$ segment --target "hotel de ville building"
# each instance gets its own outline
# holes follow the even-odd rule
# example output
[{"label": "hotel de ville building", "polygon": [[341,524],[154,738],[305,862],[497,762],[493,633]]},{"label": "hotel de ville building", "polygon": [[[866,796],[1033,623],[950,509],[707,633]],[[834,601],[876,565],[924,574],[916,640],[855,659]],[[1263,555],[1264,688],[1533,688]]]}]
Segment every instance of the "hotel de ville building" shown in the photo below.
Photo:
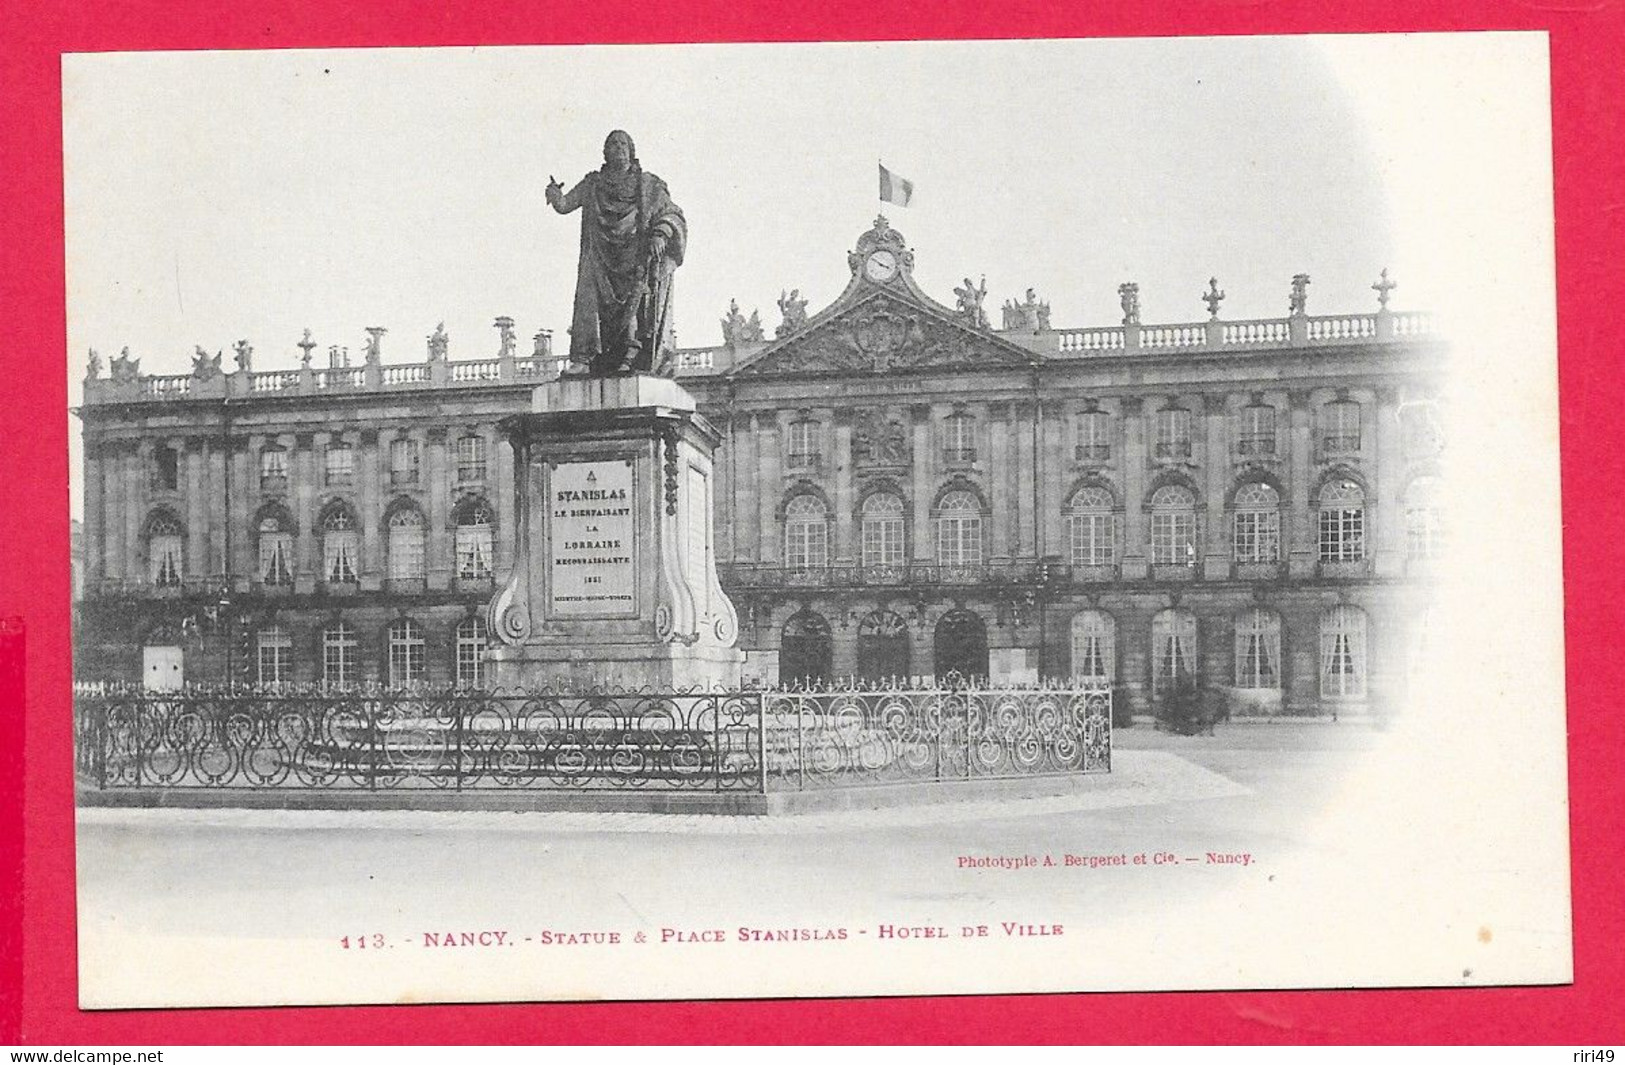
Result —
[{"label": "hotel de ville building", "polygon": [[[813,310],[789,292],[771,329],[731,308],[718,346],[680,350],[676,375],[720,433],[713,521],[720,578],[737,607],[750,682],[928,680],[954,674],[1016,684],[1071,677],[1109,680],[1124,710],[1145,712],[1184,675],[1194,676],[1243,714],[1388,713],[1396,706],[1428,646],[1429,569],[1447,547],[1437,476],[1443,347],[1420,314],[1393,311],[1385,272],[1366,313],[1309,314],[1309,276],[1282,279],[1282,318],[1230,321],[1217,282],[1209,285],[1205,321],[1142,324],[1136,286],[1120,285],[1120,324],[1057,328],[1034,292],[984,311],[985,284],[932,295],[917,287],[905,238],[880,218],[839,263],[851,280],[830,306]],[[355,351],[291,334],[272,367],[248,341],[213,355],[199,349],[190,375],[148,376],[127,350],[105,367],[93,356],[82,403],[84,516],[75,670],[82,680],[334,685],[483,684],[486,605],[511,565],[516,470],[498,423],[530,408],[532,390],[562,369],[545,330],[522,344],[513,320],[498,318],[485,358],[453,358],[438,327],[411,361],[385,354],[398,345],[382,326],[366,329]]]}]

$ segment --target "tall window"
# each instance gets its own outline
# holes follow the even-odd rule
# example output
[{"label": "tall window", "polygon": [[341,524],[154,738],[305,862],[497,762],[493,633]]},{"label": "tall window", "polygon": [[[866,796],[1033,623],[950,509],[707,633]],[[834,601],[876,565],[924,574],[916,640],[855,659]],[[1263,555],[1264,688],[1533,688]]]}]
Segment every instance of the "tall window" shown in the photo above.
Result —
[{"label": "tall window", "polygon": [[905,532],[904,507],[902,499],[890,493],[876,493],[866,499],[862,508],[862,550],[863,566],[870,567],[902,565],[905,560]]},{"label": "tall window", "polygon": [[1238,441],[1238,452],[1244,456],[1270,456],[1276,453],[1276,409],[1272,406],[1261,404],[1253,404],[1242,408],[1240,415],[1240,435]]},{"label": "tall window", "polygon": [[1191,490],[1179,485],[1165,485],[1154,492],[1150,500],[1151,518],[1151,562],[1157,565],[1194,565],[1196,557],[1195,540],[1195,501]]},{"label": "tall window", "polygon": [[484,681],[483,658],[487,640],[485,621],[481,616],[476,615],[464,619],[457,626],[455,632],[455,682],[460,687],[481,687]]},{"label": "tall window", "polygon": [[257,676],[258,684],[262,686],[277,686],[288,682],[291,678],[292,641],[287,631],[279,626],[273,624],[259,631],[256,642]]},{"label": "tall window", "polygon": [[982,562],[982,516],[979,501],[971,492],[956,491],[948,494],[942,501],[938,509],[937,530],[937,550],[939,563],[952,566],[977,565]]},{"label": "tall window", "polygon": [[325,483],[330,486],[344,486],[352,483],[354,467],[354,452],[349,446],[342,444],[331,444],[324,451],[324,463]]},{"label": "tall window", "polygon": [[788,568],[799,569],[825,567],[828,563],[828,521],[824,505],[816,496],[800,495],[790,501],[786,508],[785,545],[785,561]]},{"label": "tall window", "polygon": [[1195,676],[1197,659],[1197,622],[1194,614],[1182,609],[1167,609],[1155,615],[1152,622],[1152,639],[1153,693],[1160,693],[1170,689],[1179,678]]},{"label": "tall window", "polygon": [[1238,563],[1266,563],[1279,561],[1279,497],[1274,488],[1264,482],[1254,482],[1243,486],[1237,491],[1234,502],[1233,527],[1233,560]]},{"label": "tall window", "polygon": [[1259,608],[1245,612],[1236,618],[1235,635],[1235,683],[1237,688],[1258,689],[1275,689],[1281,687],[1281,623],[1279,615],[1272,611]]},{"label": "tall window", "polygon": [[1111,419],[1107,411],[1082,411],[1077,418],[1077,436],[1075,446],[1075,460],[1082,462],[1107,462],[1111,456]]},{"label": "tall window", "polygon": [[459,482],[479,482],[485,480],[487,473],[486,440],[481,436],[470,434],[459,438],[457,442],[457,474]]},{"label": "tall window", "polygon": [[1339,454],[1359,451],[1361,446],[1361,409],[1358,403],[1347,401],[1338,401],[1327,404],[1321,408],[1321,426],[1322,448],[1326,453]]},{"label": "tall window", "polygon": [[409,485],[418,483],[421,463],[420,451],[417,440],[406,438],[400,438],[391,442],[390,451],[390,482],[395,485]]},{"label": "tall window", "polygon": [[1413,560],[1428,560],[1438,558],[1444,554],[1446,534],[1439,497],[1439,480],[1434,477],[1421,477],[1412,482],[1406,493],[1404,507],[1407,550],[1407,557]]},{"label": "tall window", "polygon": [[1340,605],[1322,614],[1320,629],[1321,643],[1321,693],[1323,698],[1340,699],[1363,698],[1366,692],[1366,615],[1358,606]]},{"label": "tall window", "polygon": [[458,514],[455,532],[455,549],[458,580],[465,581],[487,580],[492,577],[494,538],[492,516],[489,508],[483,501],[465,506]]},{"label": "tall window", "polygon": [[287,586],[292,582],[293,537],[281,518],[275,515],[267,515],[260,523],[258,530],[259,579],[265,586]]},{"label": "tall window", "polygon": [[1109,614],[1096,610],[1083,610],[1074,616],[1071,623],[1072,673],[1075,678],[1111,681],[1115,674],[1115,621]]},{"label": "tall window", "polygon": [[1191,415],[1188,409],[1174,407],[1155,412],[1155,455],[1159,458],[1189,458],[1191,454]]},{"label": "tall window", "polygon": [[949,463],[967,463],[976,461],[975,421],[973,417],[964,413],[954,413],[946,419],[944,433],[944,460]]},{"label": "tall window", "polygon": [[1107,566],[1113,564],[1115,551],[1115,520],[1112,497],[1105,488],[1098,486],[1087,486],[1080,489],[1073,497],[1068,518],[1071,562],[1074,566]]},{"label": "tall window", "polygon": [[173,491],[179,488],[179,453],[175,448],[167,446],[159,446],[154,453],[154,463],[152,481],[154,489]]},{"label": "tall window", "polygon": [[387,668],[388,682],[391,687],[403,687],[418,683],[424,679],[426,662],[426,648],[421,626],[410,618],[401,618],[390,624],[387,633]]},{"label": "tall window", "polygon": [[389,576],[393,579],[423,579],[425,569],[424,546],[424,523],[422,515],[415,509],[403,506],[390,517],[388,527]]},{"label": "tall window", "polygon": [[803,418],[791,422],[789,426],[789,466],[794,469],[816,468],[821,462],[820,427],[818,422],[811,419]]},{"label": "tall window", "polygon": [[1319,557],[1322,562],[1344,562],[1359,561],[1365,557],[1364,532],[1364,492],[1353,480],[1342,479],[1328,482],[1319,492],[1318,529]]},{"label": "tall window", "polygon": [[357,579],[358,561],[358,534],[354,520],[347,510],[334,510],[323,524],[323,571],[325,582],[332,584],[356,583]]},{"label": "tall window", "polygon": [[1416,401],[1402,404],[1399,409],[1404,455],[1411,460],[1423,460],[1436,457],[1442,452],[1444,445],[1444,434],[1439,412],[1435,403],[1430,401]]},{"label": "tall window", "polygon": [[183,559],[183,531],[178,522],[167,516],[161,516],[154,519],[150,527],[148,546],[149,576],[153,584],[162,587],[173,587],[181,584],[184,570]]},{"label": "tall window", "polygon": [[288,473],[288,452],[280,447],[268,447],[261,451],[260,460],[260,482],[262,491],[285,491],[287,487]]},{"label": "tall window", "polygon": [[357,641],[353,630],[347,623],[337,622],[326,626],[322,632],[322,678],[324,684],[332,686],[348,686],[357,680],[356,663]]}]

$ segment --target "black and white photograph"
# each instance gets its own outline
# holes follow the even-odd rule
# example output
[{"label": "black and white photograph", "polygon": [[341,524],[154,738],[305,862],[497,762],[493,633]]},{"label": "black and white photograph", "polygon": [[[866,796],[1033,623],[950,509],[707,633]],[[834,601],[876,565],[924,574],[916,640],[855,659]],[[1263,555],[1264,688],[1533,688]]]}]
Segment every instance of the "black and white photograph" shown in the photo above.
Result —
[{"label": "black and white photograph", "polygon": [[99,53],[63,56],[80,1002],[84,1008],[1537,984],[1571,979],[1549,94],[1542,34]]}]

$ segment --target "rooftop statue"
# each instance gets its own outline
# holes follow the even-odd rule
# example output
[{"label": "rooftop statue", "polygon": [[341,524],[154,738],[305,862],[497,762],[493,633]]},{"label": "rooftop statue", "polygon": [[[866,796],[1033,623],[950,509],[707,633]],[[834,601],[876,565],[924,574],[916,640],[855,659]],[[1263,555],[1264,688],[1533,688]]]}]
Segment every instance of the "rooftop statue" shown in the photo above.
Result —
[{"label": "rooftop statue", "polygon": [[675,352],[671,316],[673,271],[683,262],[687,240],[686,222],[680,209],[673,203],[664,182],[641,168],[631,136],[617,129],[605,139],[603,167],[586,175],[568,192],[552,177],[546,189],[546,200],[560,215],[582,209],[580,248],[569,350],[570,374],[601,376],[639,372],[671,376]]}]

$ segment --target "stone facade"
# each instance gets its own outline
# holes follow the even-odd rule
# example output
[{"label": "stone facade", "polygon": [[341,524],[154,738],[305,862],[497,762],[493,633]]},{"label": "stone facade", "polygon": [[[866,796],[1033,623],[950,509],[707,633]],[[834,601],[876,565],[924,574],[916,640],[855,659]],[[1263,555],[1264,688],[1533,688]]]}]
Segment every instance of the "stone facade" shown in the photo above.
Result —
[{"label": "stone facade", "polygon": [[[1168,325],[1140,324],[1137,294],[1118,327],[990,329],[979,307],[942,305],[915,286],[906,242],[882,220],[857,240],[843,294],[771,340],[734,336],[724,345],[680,352],[678,375],[723,439],[716,453],[715,540],[722,582],[737,607],[747,675],[763,681],[971,673],[1016,680],[1081,673],[1108,677],[1135,710],[1187,672],[1229,697],[1233,710],[1299,713],[1389,706],[1400,693],[1425,633],[1428,567],[1443,539],[1430,494],[1439,450],[1437,388],[1444,349],[1421,317],[1380,306],[1376,313],[1312,317],[1296,278],[1287,319],[1206,321]],[[85,388],[85,594],[79,608],[78,673],[87,679],[136,677],[146,647],[179,647],[188,680],[251,679],[267,664],[285,681],[320,682],[336,654],[335,625],[355,641],[345,681],[475,680],[466,650],[482,610],[511,567],[514,461],[497,422],[528,409],[534,387],[558,374],[545,333],[530,356],[516,356],[511,319],[499,319],[498,357],[386,365],[372,349],[361,368],[333,355],[329,369],[302,368],[148,377],[127,354]],[[261,651],[262,632],[285,650]]]}]

